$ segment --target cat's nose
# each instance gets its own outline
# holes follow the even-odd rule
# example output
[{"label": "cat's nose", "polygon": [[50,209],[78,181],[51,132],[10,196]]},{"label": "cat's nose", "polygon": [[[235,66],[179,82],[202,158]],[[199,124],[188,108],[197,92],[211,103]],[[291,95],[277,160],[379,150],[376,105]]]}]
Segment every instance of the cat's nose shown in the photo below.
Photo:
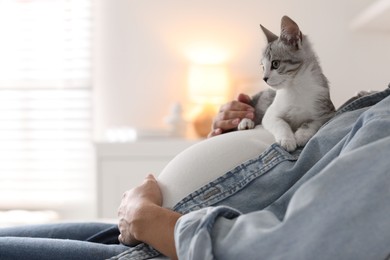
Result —
[{"label": "cat's nose", "polygon": [[267,82],[269,78],[268,77],[264,77],[263,79],[266,83]]}]

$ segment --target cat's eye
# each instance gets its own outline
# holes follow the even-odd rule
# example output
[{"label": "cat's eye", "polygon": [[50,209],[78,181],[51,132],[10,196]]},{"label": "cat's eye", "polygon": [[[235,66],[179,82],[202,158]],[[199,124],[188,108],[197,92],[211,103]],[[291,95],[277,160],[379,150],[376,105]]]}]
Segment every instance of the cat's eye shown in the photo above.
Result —
[{"label": "cat's eye", "polygon": [[271,69],[278,69],[280,65],[280,61],[278,60],[273,60],[271,64]]}]

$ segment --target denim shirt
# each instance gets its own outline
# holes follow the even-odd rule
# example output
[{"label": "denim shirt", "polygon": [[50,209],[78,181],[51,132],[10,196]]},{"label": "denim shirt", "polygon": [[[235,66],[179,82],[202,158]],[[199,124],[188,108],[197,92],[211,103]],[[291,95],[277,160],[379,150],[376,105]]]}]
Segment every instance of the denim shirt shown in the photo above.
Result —
[{"label": "denim shirt", "polygon": [[[390,223],[386,217],[390,211],[390,174],[390,162],[388,148],[390,144],[390,99],[390,88],[384,91],[361,97],[342,106],[331,120],[320,129],[304,148],[288,153],[275,143],[257,157],[239,165],[227,173],[190,194],[175,205],[174,210],[184,214],[178,221],[175,228],[175,240],[177,253],[180,259],[368,259],[384,259],[390,252]],[[157,251],[145,244],[140,244],[111,259],[147,259],[160,255]],[[372,202],[368,194],[377,199]]]}]

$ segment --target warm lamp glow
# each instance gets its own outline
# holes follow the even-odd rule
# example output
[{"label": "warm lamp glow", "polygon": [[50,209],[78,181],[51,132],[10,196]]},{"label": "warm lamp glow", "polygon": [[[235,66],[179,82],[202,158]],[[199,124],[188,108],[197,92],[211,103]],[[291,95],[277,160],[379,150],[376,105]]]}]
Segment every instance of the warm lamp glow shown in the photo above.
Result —
[{"label": "warm lamp glow", "polygon": [[190,67],[188,80],[189,96],[192,101],[198,105],[198,112],[193,121],[193,125],[195,130],[199,136],[204,137],[210,132],[213,119],[219,106],[226,101],[229,91],[229,75],[226,66],[222,65],[194,65]]},{"label": "warm lamp glow", "polygon": [[213,44],[207,43],[202,43],[198,42],[193,44],[187,48],[186,53],[187,56],[193,63],[198,64],[221,64],[227,62],[227,61],[229,57],[229,52],[221,47],[213,46]]},{"label": "warm lamp glow", "polygon": [[226,67],[222,65],[192,65],[189,71],[188,83],[189,89],[189,96],[193,102],[203,104],[207,103],[216,104],[221,104],[225,102],[227,97],[229,93],[229,79],[228,72]]}]

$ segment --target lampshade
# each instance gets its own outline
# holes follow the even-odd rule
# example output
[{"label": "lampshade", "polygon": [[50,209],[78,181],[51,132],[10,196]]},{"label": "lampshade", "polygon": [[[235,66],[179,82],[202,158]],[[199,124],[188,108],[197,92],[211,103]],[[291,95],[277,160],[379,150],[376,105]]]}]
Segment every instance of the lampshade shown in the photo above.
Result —
[{"label": "lampshade", "polygon": [[199,104],[221,104],[225,102],[229,93],[229,76],[227,68],[223,65],[218,65],[198,64],[196,65],[192,65],[189,70],[188,84],[189,90],[189,96],[192,101]]}]

